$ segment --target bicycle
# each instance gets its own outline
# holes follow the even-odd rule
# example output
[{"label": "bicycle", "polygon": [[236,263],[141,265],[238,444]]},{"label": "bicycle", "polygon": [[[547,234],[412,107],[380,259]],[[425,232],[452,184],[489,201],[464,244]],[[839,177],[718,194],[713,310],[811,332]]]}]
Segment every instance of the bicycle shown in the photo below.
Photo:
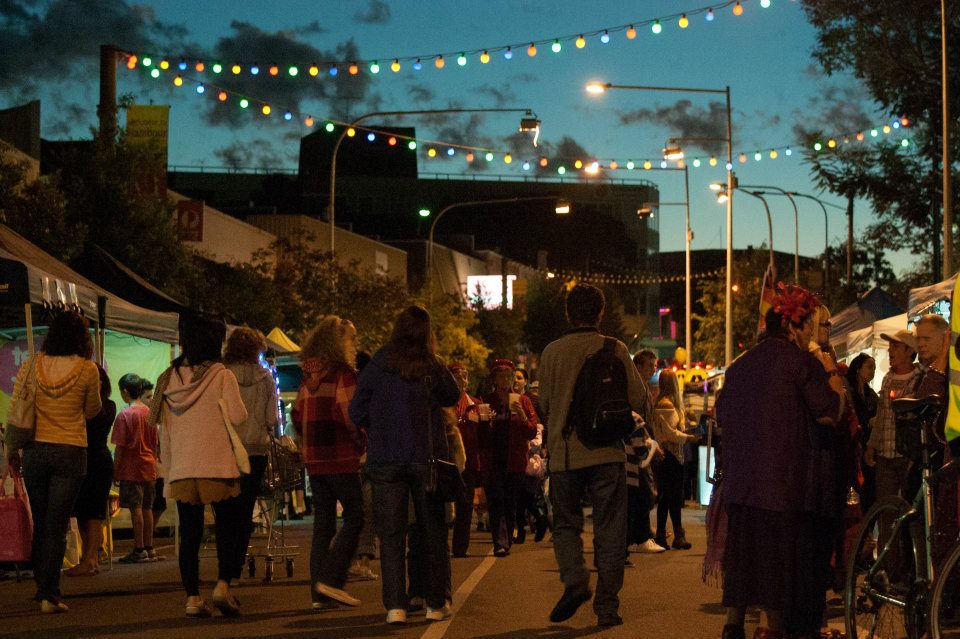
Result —
[{"label": "bicycle", "polygon": [[922,399],[897,399],[892,403],[897,416],[898,440],[903,439],[912,459],[921,466],[921,484],[911,504],[899,497],[882,498],[870,509],[860,527],[848,562],[844,593],[846,637],[862,639],[921,639],[929,628],[930,639],[960,638],[960,538],[956,539],[935,573],[932,552],[933,511],[932,490],[939,482],[956,477],[959,463],[955,460],[934,473],[931,466],[931,450],[940,442],[933,429],[944,403],[938,395]]}]

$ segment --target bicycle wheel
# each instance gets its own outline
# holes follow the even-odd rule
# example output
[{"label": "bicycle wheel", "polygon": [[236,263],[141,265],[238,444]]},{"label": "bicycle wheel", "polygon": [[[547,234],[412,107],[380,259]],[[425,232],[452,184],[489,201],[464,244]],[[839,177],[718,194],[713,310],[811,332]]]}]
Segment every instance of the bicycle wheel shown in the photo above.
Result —
[{"label": "bicycle wheel", "polygon": [[929,614],[931,639],[955,639],[960,638],[960,543],[956,543],[948,554],[946,559],[939,568],[931,596]]},{"label": "bicycle wheel", "polygon": [[877,501],[864,518],[848,559],[844,595],[845,618],[847,637],[851,639],[898,639],[918,636],[908,613],[909,589],[914,580],[914,570],[910,552],[911,546],[909,527],[904,523],[891,538],[892,527],[895,520],[911,507],[899,497],[886,497]]}]

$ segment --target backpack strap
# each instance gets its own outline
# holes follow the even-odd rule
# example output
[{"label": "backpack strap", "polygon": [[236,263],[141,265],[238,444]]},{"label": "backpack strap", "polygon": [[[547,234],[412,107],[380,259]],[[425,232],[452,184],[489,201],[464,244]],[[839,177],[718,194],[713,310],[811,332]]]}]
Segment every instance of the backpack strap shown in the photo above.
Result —
[{"label": "backpack strap", "polygon": [[602,349],[608,352],[613,355],[617,354],[616,353],[616,339],[605,335]]}]

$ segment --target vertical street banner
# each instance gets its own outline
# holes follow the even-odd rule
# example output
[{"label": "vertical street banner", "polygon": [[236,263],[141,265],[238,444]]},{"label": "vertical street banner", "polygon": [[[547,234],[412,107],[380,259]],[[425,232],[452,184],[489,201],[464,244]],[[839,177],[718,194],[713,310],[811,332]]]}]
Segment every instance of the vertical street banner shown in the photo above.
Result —
[{"label": "vertical street banner", "polygon": [[126,129],[125,138],[129,146],[145,150],[151,153],[155,161],[146,166],[137,180],[140,193],[147,195],[162,195],[167,192],[166,173],[168,154],[169,105],[131,105],[126,112]]},{"label": "vertical street banner", "polygon": [[194,242],[203,242],[203,222],[204,202],[201,200],[182,200],[177,202],[177,232],[179,241]]},{"label": "vertical street banner", "polygon": [[773,305],[773,300],[776,295],[775,281],[776,279],[776,270],[772,259],[765,272],[763,281],[761,287],[759,309],[758,333],[762,332],[766,329],[765,320],[765,316],[767,312]]}]

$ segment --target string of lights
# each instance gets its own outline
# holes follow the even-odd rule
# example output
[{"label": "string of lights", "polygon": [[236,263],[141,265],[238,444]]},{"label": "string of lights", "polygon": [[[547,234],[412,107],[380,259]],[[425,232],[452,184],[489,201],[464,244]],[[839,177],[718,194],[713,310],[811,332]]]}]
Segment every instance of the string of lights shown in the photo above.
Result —
[{"label": "string of lights", "polygon": [[[681,158],[672,162],[662,158],[641,160],[608,158],[547,157],[543,156],[515,158],[512,151],[483,146],[477,146],[405,135],[371,126],[361,126],[331,118],[319,119],[324,130],[332,134],[346,129],[347,136],[352,138],[361,132],[370,143],[383,143],[393,147],[403,142],[412,152],[422,147],[427,159],[461,157],[470,165],[480,158],[489,164],[497,160],[509,165],[514,163],[526,172],[537,166],[544,168],[554,165],[558,175],[563,176],[572,171],[581,171],[589,177],[604,171],[641,169],[645,170],[692,167],[717,166],[720,160],[714,155]],[[241,109],[258,112],[264,117],[280,116],[286,122],[298,121],[308,128],[315,126],[318,120],[312,115],[293,109],[276,106],[265,100],[240,93],[197,78],[154,67],[148,70],[150,76],[157,80],[163,75],[174,75],[172,82],[176,87],[192,86],[199,97],[211,97],[224,106],[233,105]],[[814,153],[831,152],[856,142],[866,142],[883,139],[894,131],[907,129],[910,121],[905,117],[899,117],[865,130],[818,139],[809,144],[809,150]],[[741,151],[734,153],[740,164],[767,159],[790,158],[794,153],[794,145],[782,145],[765,150]],[[899,144],[904,147],[912,145],[909,137],[901,137]],[[146,68],[127,64],[129,68],[147,70]]]},{"label": "string of lights", "polygon": [[189,54],[177,55],[125,52],[127,66],[132,69],[139,65],[146,67],[158,67],[162,70],[173,68],[180,71],[192,70],[213,75],[244,75],[267,79],[280,77],[314,79],[339,76],[343,71],[349,76],[377,76],[387,67],[393,74],[409,68],[416,72],[427,66],[443,69],[451,59],[459,69],[465,67],[474,59],[482,65],[489,64],[495,56],[507,61],[521,57],[535,58],[542,49],[548,48],[553,54],[560,54],[566,47],[582,51],[590,44],[608,45],[620,33],[626,41],[637,40],[640,30],[648,30],[652,36],[661,36],[666,26],[673,25],[682,30],[693,26],[692,18],[701,18],[708,24],[727,12],[734,16],[743,16],[745,6],[754,3],[765,9],[771,6],[771,0],[723,0],[712,5],[685,10],[675,13],[582,32],[479,48],[459,49],[416,55],[387,55],[372,59],[311,61],[288,61],[265,64],[260,61],[227,61],[211,59],[201,59]]},{"label": "string of lights", "polygon": [[[565,270],[559,270],[537,269],[548,279],[558,278],[567,281],[576,281],[596,283],[610,285],[652,285],[683,282],[686,278],[685,274],[669,275],[638,274],[638,275],[596,272],[585,272]],[[721,267],[714,270],[695,274],[691,274],[691,280],[710,279],[722,276],[724,271]]]}]

